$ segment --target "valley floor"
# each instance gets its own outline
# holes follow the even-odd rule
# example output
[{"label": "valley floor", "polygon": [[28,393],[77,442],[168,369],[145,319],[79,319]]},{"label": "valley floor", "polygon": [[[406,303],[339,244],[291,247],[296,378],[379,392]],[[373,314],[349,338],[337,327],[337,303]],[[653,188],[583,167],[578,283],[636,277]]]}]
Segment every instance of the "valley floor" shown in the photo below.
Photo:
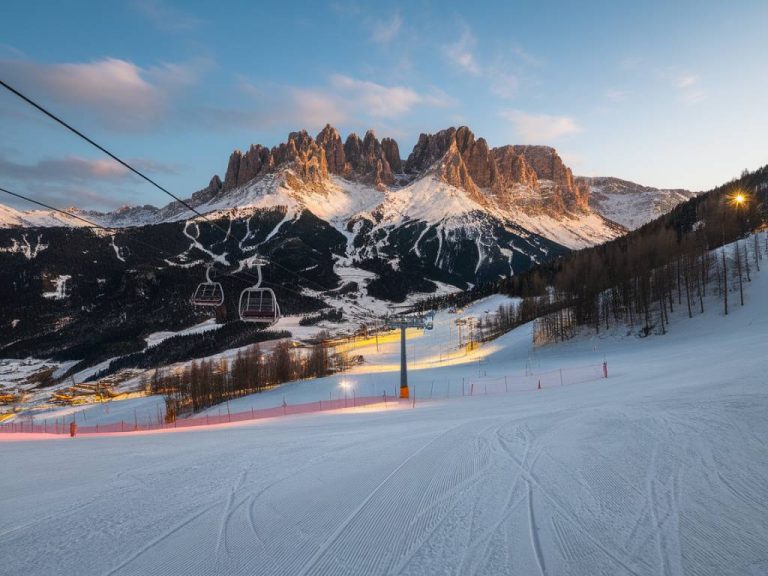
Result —
[{"label": "valley floor", "polygon": [[[768,573],[768,335],[768,275],[764,272],[749,285],[747,305],[724,318],[713,300],[706,315],[673,321],[670,334],[642,339],[616,334],[545,347],[535,355],[542,369],[590,363],[606,354],[611,372],[607,380],[526,392],[437,400],[398,410],[328,413],[173,433],[133,434],[26,441],[7,435],[0,439],[0,573],[36,575],[221,574],[300,575],[471,574],[570,575],[762,575]],[[529,353],[530,325],[500,338],[486,359],[489,377],[496,366],[522,365]],[[418,383],[441,379],[426,365],[413,373]],[[301,397],[301,382],[286,390]]]}]

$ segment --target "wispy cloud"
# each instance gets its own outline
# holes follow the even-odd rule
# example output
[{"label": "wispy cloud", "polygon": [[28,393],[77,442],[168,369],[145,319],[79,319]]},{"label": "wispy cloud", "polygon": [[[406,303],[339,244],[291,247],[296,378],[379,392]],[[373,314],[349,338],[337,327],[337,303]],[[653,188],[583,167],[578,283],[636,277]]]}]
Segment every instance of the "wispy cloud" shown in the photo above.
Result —
[{"label": "wispy cloud", "polygon": [[700,77],[696,74],[686,70],[668,69],[664,69],[660,74],[678,94],[680,100],[687,104],[694,104],[706,99],[706,94],[701,84]]},{"label": "wispy cloud", "polygon": [[143,68],[129,61],[111,58],[88,62],[51,64],[43,64],[29,60],[0,60],[0,66],[6,79],[24,91],[29,91],[32,96],[45,95],[45,101],[77,108],[85,111],[103,126],[117,131],[134,132],[144,131],[162,121],[168,113],[171,97],[182,89],[196,83],[204,63],[200,62],[191,64],[165,63],[148,68]]},{"label": "wispy cloud", "polygon": [[[91,159],[72,155],[64,157],[47,157],[30,164],[17,162],[4,153],[0,153],[0,172],[8,182],[9,186],[20,192],[26,192],[37,200],[59,207],[78,206],[83,208],[109,210],[137,199],[141,187],[139,178],[123,166],[108,158]],[[178,175],[182,172],[181,167],[141,158],[132,158],[127,161],[137,168],[149,174]],[[0,202],[26,210],[38,207],[22,201],[3,197]]]},{"label": "wispy cloud", "polygon": [[399,34],[402,24],[402,18],[398,9],[389,19],[375,21],[372,26],[371,35],[371,40],[376,43],[385,45],[390,43]]},{"label": "wispy cloud", "polygon": [[519,136],[526,142],[537,143],[546,143],[581,131],[580,127],[573,118],[565,116],[556,116],[544,114],[531,114],[518,110],[506,110],[501,112],[502,117],[511,122]]},{"label": "wispy cloud", "polygon": [[481,76],[482,70],[477,61],[474,51],[476,40],[468,25],[462,23],[461,28],[461,33],[456,41],[443,47],[444,54],[449,61],[463,71],[474,76]]},{"label": "wispy cloud", "polygon": [[491,92],[497,97],[505,99],[511,99],[517,94],[519,87],[520,81],[517,75],[507,72],[500,71],[493,74],[491,80]]},{"label": "wispy cloud", "polygon": [[[59,158],[43,158],[32,164],[22,164],[0,155],[0,172],[9,179],[39,182],[66,182],[75,183],[118,182],[138,179],[135,175],[126,168],[109,158],[97,159],[91,159],[72,155]],[[179,173],[178,167],[140,158],[127,161],[141,171],[158,174],[174,175]]]},{"label": "wispy cloud", "polygon": [[443,55],[447,62],[463,73],[475,78],[481,78],[491,93],[498,98],[505,99],[512,99],[516,97],[528,70],[543,66],[544,61],[519,46],[508,46],[501,50],[497,50],[489,62],[485,62],[477,55],[477,40],[468,24],[460,21],[458,37],[455,42],[442,46]]},{"label": "wispy cloud", "polygon": [[363,123],[371,119],[377,121],[397,119],[409,114],[419,107],[446,108],[456,105],[456,101],[437,88],[422,92],[411,87],[399,85],[390,86],[371,81],[358,79],[342,74],[331,75],[326,85],[314,87],[260,85],[244,79],[240,80],[240,89],[253,103],[240,110],[221,110],[212,112],[220,120],[226,123],[247,123],[264,127],[287,126],[317,129],[328,123]]},{"label": "wispy cloud", "polygon": [[636,70],[641,67],[645,63],[645,59],[643,57],[635,55],[630,55],[622,58],[619,62],[619,68],[626,71],[631,71]]},{"label": "wispy cloud", "polygon": [[621,102],[625,100],[629,94],[629,91],[613,88],[609,88],[605,93],[605,97],[612,102]]},{"label": "wispy cloud", "polygon": [[134,0],[133,4],[137,11],[141,14],[155,26],[158,30],[175,32],[196,30],[202,24],[202,20],[185,12],[167,4],[159,0]]},{"label": "wispy cloud", "polygon": [[421,93],[411,88],[404,86],[386,86],[370,81],[357,80],[348,76],[336,74],[331,77],[330,84],[340,98],[348,99],[348,103],[353,106],[365,111],[375,117],[389,118],[401,116],[409,112],[417,105],[425,105],[431,107],[448,107],[454,105],[454,101],[442,92]]}]

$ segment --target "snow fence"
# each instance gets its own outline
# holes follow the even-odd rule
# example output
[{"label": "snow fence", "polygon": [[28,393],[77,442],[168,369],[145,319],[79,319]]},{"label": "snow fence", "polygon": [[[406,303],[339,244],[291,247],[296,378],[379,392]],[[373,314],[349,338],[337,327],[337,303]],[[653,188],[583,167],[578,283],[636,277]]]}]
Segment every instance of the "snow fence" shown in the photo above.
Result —
[{"label": "snow fence", "polygon": [[227,412],[186,418],[179,418],[171,422],[140,422],[136,419],[132,422],[122,421],[108,424],[80,425],[63,418],[52,423],[45,421],[41,424],[19,421],[0,425],[0,433],[33,433],[63,435],[81,435],[164,430],[198,427],[296,415],[380,405],[384,407],[391,405],[415,406],[418,401],[465,396],[492,395],[558,387],[592,381],[608,377],[608,367],[605,363],[560,369],[536,374],[496,376],[483,376],[475,378],[463,378],[460,383],[461,389],[450,390],[454,386],[458,386],[459,382],[448,382],[442,387],[438,381],[437,395],[433,381],[427,392],[423,385],[411,387],[411,398],[404,401],[386,393],[380,396],[346,396],[342,398],[295,404],[283,403],[277,407],[256,409],[231,413],[226,403]]}]

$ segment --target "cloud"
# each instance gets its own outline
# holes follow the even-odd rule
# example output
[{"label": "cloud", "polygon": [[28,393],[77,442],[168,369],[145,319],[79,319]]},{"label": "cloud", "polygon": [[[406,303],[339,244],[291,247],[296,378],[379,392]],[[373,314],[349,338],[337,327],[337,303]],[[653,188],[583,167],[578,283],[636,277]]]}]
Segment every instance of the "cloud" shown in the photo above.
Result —
[{"label": "cloud", "polygon": [[480,76],[482,72],[481,68],[476,59],[474,52],[474,47],[476,43],[475,38],[467,25],[463,23],[461,33],[457,41],[443,47],[444,54],[451,63],[457,66],[463,71],[473,76]]},{"label": "cloud", "polygon": [[613,102],[620,102],[625,100],[629,93],[627,91],[613,88],[609,88],[605,93],[605,97],[609,100]]},{"label": "cloud", "polygon": [[512,99],[517,93],[520,82],[517,75],[507,72],[497,72],[492,75],[491,82],[491,92],[497,97],[505,99]]},{"label": "cloud", "polygon": [[408,112],[416,105],[425,102],[428,98],[407,87],[401,86],[394,86],[388,87],[374,82],[357,80],[347,76],[337,74],[332,76],[330,80],[331,86],[340,97],[351,100],[356,105],[367,111],[371,116],[388,118],[400,116]]},{"label": "cloud", "polygon": [[393,15],[391,19],[383,21],[378,21],[373,24],[372,29],[372,34],[371,38],[373,42],[380,44],[389,44],[398,34],[402,25],[402,19],[399,11],[396,11]]},{"label": "cloud", "polygon": [[278,126],[303,127],[309,129],[321,128],[324,124],[363,123],[372,119],[378,122],[400,118],[421,107],[444,108],[455,106],[456,101],[440,90],[433,88],[423,93],[407,86],[389,86],[340,74],[334,74],[329,77],[326,85],[313,87],[258,85],[244,79],[240,79],[240,90],[250,101],[247,107],[226,110],[222,109],[209,111],[207,115],[227,125],[238,125],[247,124],[267,128]]},{"label": "cloud", "polygon": [[452,65],[456,67],[462,72],[476,78],[482,78],[491,93],[495,96],[502,99],[511,99],[517,96],[522,80],[525,76],[528,69],[541,67],[545,63],[541,59],[526,51],[521,46],[508,46],[501,50],[497,50],[495,55],[490,62],[481,62],[476,55],[476,47],[477,41],[470,28],[466,23],[460,22],[458,39],[454,43],[442,46],[444,58]]},{"label": "cloud", "polygon": [[[32,164],[20,164],[0,155],[0,172],[9,179],[37,182],[65,182],[74,183],[121,182],[139,178],[126,168],[109,158],[97,159],[89,159],[76,156],[69,156],[61,158],[43,158]],[[150,160],[140,159],[132,159],[127,162],[139,170],[157,174],[179,174],[178,167]]]},{"label": "cloud", "polygon": [[[97,191],[86,184],[74,183],[57,184],[53,183],[36,183],[29,186],[17,187],[14,191],[28,196],[38,201],[60,209],[75,207],[87,210],[113,210],[128,203],[135,203],[139,198],[134,187],[121,188],[112,186],[107,191],[102,184]],[[0,203],[22,210],[45,210],[38,205],[9,196],[0,194]]]},{"label": "cloud", "polygon": [[694,104],[706,99],[706,93],[700,84],[700,80],[698,75],[688,72],[680,72],[678,73],[670,73],[669,80],[674,88],[678,91],[680,100],[687,104]]},{"label": "cloud", "polygon": [[682,73],[674,78],[673,81],[674,84],[677,88],[682,89],[688,88],[698,83],[698,76],[692,74],[686,73]]},{"label": "cloud", "polygon": [[129,61],[112,58],[107,58],[90,62],[78,63],[43,64],[28,60],[0,60],[0,68],[8,82],[34,98],[64,106],[69,106],[86,112],[105,128],[125,132],[140,132],[153,127],[168,116],[171,96],[197,82],[201,69],[208,64],[202,61],[188,65],[167,63],[148,68],[142,68]]},{"label": "cloud", "polygon": [[638,56],[626,56],[619,61],[619,67],[623,70],[628,71],[632,71],[636,70],[642,66],[645,62],[645,58]]},{"label": "cloud", "polygon": [[158,0],[136,0],[132,3],[136,10],[155,26],[158,30],[175,32],[195,30],[202,24],[202,20],[166,4]]},{"label": "cloud", "polygon": [[668,85],[676,93],[679,100],[686,104],[694,104],[706,99],[706,93],[701,84],[700,77],[696,74],[689,71],[673,67],[667,67],[665,68],[657,69],[653,71],[657,79]]},{"label": "cloud", "polygon": [[574,119],[564,116],[555,116],[544,114],[530,114],[517,110],[506,110],[501,113],[502,117],[510,121],[519,135],[525,142],[536,143],[542,143],[547,142],[580,132],[581,129]]}]

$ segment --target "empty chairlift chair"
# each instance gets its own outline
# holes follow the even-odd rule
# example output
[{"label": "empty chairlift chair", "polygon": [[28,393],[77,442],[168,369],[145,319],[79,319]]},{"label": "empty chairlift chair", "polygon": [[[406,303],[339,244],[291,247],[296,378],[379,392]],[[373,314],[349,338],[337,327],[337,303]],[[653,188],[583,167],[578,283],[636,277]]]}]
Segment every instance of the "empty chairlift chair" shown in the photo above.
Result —
[{"label": "empty chairlift chair", "polygon": [[199,284],[192,298],[192,304],[196,306],[205,307],[217,307],[222,305],[224,301],[224,291],[221,283],[213,282],[210,277],[210,265],[206,270],[206,282]]},{"label": "empty chairlift chair", "polygon": [[239,311],[241,320],[247,322],[260,323],[266,326],[270,326],[276,323],[280,317],[280,309],[274,291],[268,288],[252,287],[246,289],[241,293]]},{"label": "empty chairlift chair", "polygon": [[264,288],[260,286],[262,281],[261,266],[266,264],[266,261],[259,259],[254,261],[258,274],[258,280],[257,284],[242,291],[239,304],[239,316],[242,321],[256,323],[268,327],[276,323],[280,317],[280,309],[279,304],[273,290],[269,288]]}]

